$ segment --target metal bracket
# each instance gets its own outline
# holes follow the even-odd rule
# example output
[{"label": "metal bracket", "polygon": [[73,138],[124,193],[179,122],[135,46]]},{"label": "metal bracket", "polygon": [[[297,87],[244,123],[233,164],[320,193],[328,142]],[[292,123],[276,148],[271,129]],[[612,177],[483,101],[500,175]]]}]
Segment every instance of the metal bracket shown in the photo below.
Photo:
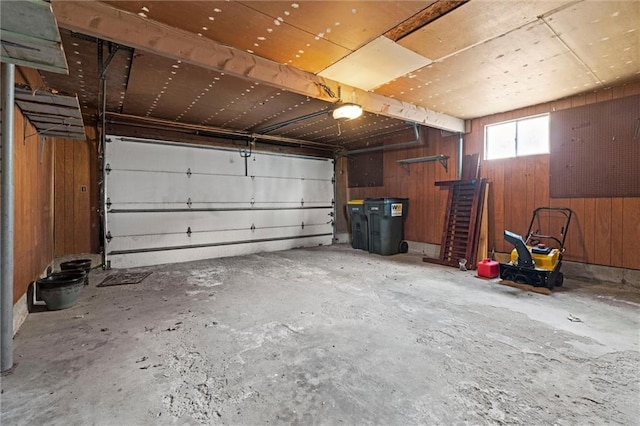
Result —
[{"label": "metal bracket", "polygon": [[108,162],[105,167],[105,171],[107,175],[109,175],[112,169],[111,168],[110,164]]},{"label": "metal bracket", "polygon": [[189,167],[186,173],[189,179],[191,177],[192,173],[190,168]]},{"label": "metal bracket", "polygon": [[305,226],[304,221],[302,221],[301,226],[301,227],[303,230]]},{"label": "metal bracket", "polygon": [[445,155],[436,155],[432,156],[424,157],[405,159],[397,160],[397,161],[405,171],[408,175],[410,173],[409,164],[421,162],[429,162],[438,161],[442,165],[446,172],[448,172],[448,162],[449,156]]},{"label": "metal bracket", "polygon": [[192,202],[191,198],[188,198],[188,199],[187,203],[186,203],[189,208],[191,208]]},{"label": "metal bracket", "polygon": [[107,198],[105,205],[106,205],[107,209],[110,209],[112,204],[110,200],[110,198]]},{"label": "metal bracket", "polygon": [[250,203],[252,207],[255,203],[255,201],[253,197],[250,202]]},{"label": "metal bracket", "polygon": [[252,222],[251,228],[250,226],[251,231],[255,231],[256,228],[254,224]]},{"label": "metal bracket", "polygon": [[192,232],[190,227],[189,226],[186,232],[189,238],[190,237],[191,237]]},{"label": "metal bracket", "polygon": [[108,243],[112,240],[113,237],[112,236],[110,232],[111,231],[108,231],[105,237]]},{"label": "metal bracket", "polygon": [[301,206],[304,206],[304,199],[301,199]]},{"label": "metal bracket", "polygon": [[97,40],[98,52],[98,60],[99,64],[98,77],[100,80],[105,78],[107,70],[114,57],[118,51],[122,46],[116,43],[107,42],[109,53],[108,57],[103,61],[103,40],[99,39]]}]

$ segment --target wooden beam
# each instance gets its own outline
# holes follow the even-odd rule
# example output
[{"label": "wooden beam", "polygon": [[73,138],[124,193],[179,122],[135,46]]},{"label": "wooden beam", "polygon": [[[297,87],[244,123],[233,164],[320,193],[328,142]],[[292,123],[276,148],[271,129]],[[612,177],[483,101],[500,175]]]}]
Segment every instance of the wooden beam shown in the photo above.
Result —
[{"label": "wooden beam", "polygon": [[234,76],[262,83],[295,93],[333,103],[339,100],[330,96],[322,87],[329,87],[335,94],[340,92],[352,94],[366,111],[453,132],[464,132],[464,120],[419,106],[341,84],[337,82],[230,47],[218,43],[214,41],[113,7],[104,3],[93,1],[66,1],[54,0],[52,4],[56,18],[60,27],[188,63],[208,69],[224,72]]},{"label": "wooden beam", "polygon": [[424,9],[385,33],[384,36],[396,42],[433,21],[441,17],[467,2],[469,0],[436,0],[436,1]]}]

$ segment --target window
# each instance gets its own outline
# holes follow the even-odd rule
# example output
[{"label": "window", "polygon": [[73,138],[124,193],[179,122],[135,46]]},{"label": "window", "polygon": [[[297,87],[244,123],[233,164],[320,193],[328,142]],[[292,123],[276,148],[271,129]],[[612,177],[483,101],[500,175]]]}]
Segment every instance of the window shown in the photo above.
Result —
[{"label": "window", "polygon": [[543,115],[494,124],[485,126],[485,158],[487,160],[549,153],[549,114]]}]

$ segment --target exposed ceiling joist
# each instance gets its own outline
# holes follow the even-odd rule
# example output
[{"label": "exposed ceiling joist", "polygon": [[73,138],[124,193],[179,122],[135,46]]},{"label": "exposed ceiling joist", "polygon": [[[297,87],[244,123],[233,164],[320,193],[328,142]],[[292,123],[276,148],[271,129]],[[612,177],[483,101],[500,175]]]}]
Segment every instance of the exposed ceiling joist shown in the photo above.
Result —
[{"label": "exposed ceiling joist", "polygon": [[321,87],[329,87],[335,93],[344,93],[349,101],[356,100],[366,111],[453,132],[464,132],[464,120],[419,106],[345,85],[223,45],[197,35],[150,20],[112,7],[103,3],[88,1],[69,2],[65,1],[53,1],[53,7],[60,26],[68,29],[199,66],[208,69],[216,70],[328,102],[335,102],[340,99],[332,96]]}]

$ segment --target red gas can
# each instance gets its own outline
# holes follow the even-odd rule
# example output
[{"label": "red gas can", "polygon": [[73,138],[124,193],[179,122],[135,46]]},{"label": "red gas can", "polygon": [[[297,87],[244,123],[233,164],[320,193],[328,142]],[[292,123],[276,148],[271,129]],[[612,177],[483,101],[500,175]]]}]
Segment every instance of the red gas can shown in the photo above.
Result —
[{"label": "red gas can", "polygon": [[495,278],[499,276],[499,262],[486,258],[484,260],[478,263],[477,268],[477,272],[478,276],[488,278]]}]

